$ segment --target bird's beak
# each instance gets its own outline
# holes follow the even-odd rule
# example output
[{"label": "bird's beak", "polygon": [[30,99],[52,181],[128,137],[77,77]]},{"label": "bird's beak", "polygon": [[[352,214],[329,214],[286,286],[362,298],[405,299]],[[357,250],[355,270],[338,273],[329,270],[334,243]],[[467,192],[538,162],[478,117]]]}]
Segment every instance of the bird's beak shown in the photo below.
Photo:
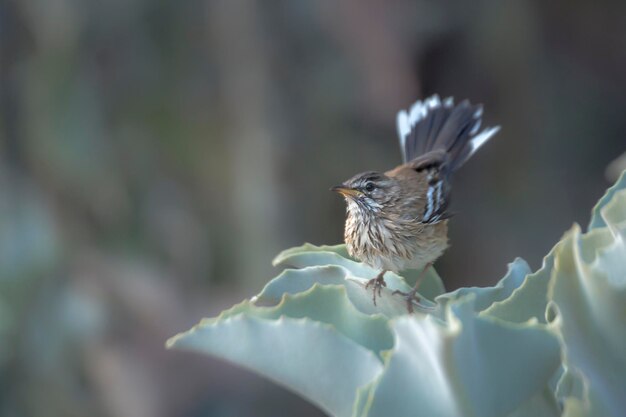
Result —
[{"label": "bird's beak", "polygon": [[344,185],[338,185],[333,187],[329,190],[342,194],[343,196],[350,197],[355,197],[361,194],[361,192],[355,189],[348,187]]}]

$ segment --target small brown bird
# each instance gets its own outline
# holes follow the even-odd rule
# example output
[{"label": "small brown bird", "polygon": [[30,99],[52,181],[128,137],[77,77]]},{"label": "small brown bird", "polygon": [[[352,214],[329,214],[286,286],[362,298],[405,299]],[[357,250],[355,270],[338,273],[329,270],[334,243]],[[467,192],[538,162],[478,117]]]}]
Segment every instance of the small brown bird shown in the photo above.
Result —
[{"label": "small brown bird", "polygon": [[417,101],[408,111],[400,111],[397,116],[397,127],[404,164],[384,173],[370,171],[359,174],[331,189],[342,194],[347,202],[347,215],[344,236],[349,254],[380,272],[376,277],[368,281],[366,288],[373,286],[373,303],[386,285],[383,276],[388,271],[398,272],[407,269],[417,269],[422,271],[413,289],[407,293],[396,291],[406,297],[408,311],[413,312],[413,301],[420,301],[415,295],[420,282],[428,268],[440,257],[448,246],[447,224],[451,214],[447,211],[450,199],[450,180],[452,175],[491,137],[499,130],[499,126],[485,129],[479,132],[483,105],[472,105],[466,100],[455,106],[452,97],[442,100],[435,95],[423,101]]}]

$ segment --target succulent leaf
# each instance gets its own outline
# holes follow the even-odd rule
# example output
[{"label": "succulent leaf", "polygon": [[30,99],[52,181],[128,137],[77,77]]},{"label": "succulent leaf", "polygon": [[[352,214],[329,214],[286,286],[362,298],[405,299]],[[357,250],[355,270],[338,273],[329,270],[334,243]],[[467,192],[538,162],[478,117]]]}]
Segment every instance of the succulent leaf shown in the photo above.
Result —
[{"label": "succulent leaf", "polygon": [[357,389],[375,378],[382,370],[383,364],[371,351],[341,335],[330,325],[307,319],[297,319],[285,317],[273,320],[239,314],[216,322],[200,324],[189,331],[169,340],[167,346],[207,353],[255,371],[299,394],[332,415],[350,416]]},{"label": "succulent leaf", "polygon": [[586,416],[621,416],[626,408],[626,303],[626,190],[612,191],[612,199],[598,209],[606,227],[594,227],[585,235],[581,234],[580,228],[576,226],[568,233],[558,251],[548,295],[553,303],[555,329],[562,339],[566,365],[580,372],[587,392]]}]

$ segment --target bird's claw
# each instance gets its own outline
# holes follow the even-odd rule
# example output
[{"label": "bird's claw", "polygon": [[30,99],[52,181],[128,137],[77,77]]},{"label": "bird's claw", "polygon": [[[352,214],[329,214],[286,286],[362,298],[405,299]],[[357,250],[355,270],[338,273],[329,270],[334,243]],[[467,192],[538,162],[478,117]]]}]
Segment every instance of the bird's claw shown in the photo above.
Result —
[{"label": "bird's claw", "polygon": [[365,287],[366,291],[370,286],[373,286],[373,302],[376,307],[376,301],[377,291],[379,297],[382,296],[382,288],[387,286],[387,285],[382,275],[380,275],[370,280],[366,283]]},{"label": "bird's claw", "polygon": [[397,294],[401,295],[405,298],[407,305],[407,310],[409,314],[412,314],[414,310],[413,304],[414,302],[419,304],[420,298],[420,297],[416,295],[417,293],[416,289],[413,289],[408,292],[405,292],[398,290],[393,291],[392,295],[396,295]]}]

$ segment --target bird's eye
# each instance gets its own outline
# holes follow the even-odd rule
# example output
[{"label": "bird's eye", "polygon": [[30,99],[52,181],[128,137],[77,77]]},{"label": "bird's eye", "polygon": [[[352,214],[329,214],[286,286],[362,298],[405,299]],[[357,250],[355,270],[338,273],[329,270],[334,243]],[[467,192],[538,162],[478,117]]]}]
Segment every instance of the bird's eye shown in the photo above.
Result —
[{"label": "bird's eye", "polygon": [[365,185],[365,189],[368,193],[369,192],[373,191],[375,187],[373,183],[370,182]]}]

